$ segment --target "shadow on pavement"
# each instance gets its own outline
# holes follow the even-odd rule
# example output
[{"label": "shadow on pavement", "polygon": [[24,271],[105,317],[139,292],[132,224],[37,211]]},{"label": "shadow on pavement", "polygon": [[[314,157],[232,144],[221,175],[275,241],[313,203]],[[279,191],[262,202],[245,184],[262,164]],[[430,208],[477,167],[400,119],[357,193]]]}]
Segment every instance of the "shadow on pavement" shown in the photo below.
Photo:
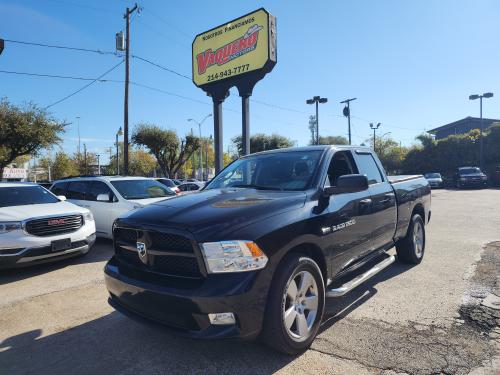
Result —
[{"label": "shadow on pavement", "polygon": [[279,354],[262,345],[250,342],[220,341],[197,341],[178,337],[158,329],[137,323],[116,312],[64,331],[41,338],[42,330],[38,329],[8,338],[0,344],[0,367],[5,374],[43,373],[58,374],[148,374],[152,373],[163,374],[217,374],[272,373],[284,367],[296,358]]},{"label": "shadow on pavement", "polygon": [[113,254],[112,241],[107,239],[97,239],[97,241],[88,253],[82,256],[77,256],[73,258],[69,258],[55,261],[52,263],[47,263],[11,269],[0,270],[0,285],[2,285],[51,272],[69,266],[81,264],[105,261],[111,258]]}]

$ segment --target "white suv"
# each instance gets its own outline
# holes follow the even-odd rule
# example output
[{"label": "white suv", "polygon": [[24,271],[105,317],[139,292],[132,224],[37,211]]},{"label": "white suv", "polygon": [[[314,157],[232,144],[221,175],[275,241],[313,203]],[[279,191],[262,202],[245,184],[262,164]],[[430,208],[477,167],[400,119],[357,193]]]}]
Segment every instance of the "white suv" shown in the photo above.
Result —
[{"label": "white suv", "polygon": [[96,233],[98,237],[112,238],[112,224],[116,218],[134,209],[140,208],[148,204],[160,201],[169,198],[175,197],[176,194],[170,189],[153,179],[142,177],[99,176],[95,177],[76,177],[57,181],[52,185],[51,190],[54,194],[66,197],[70,202],[89,209],[94,215],[96,227]]},{"label": "white suv", "polygon": [[64,197],[57,197],[46,189],[36,184],[26,183],[0,183],[0,268],[8,268],[37,263],[47,262],[87,253],[95,241],[95,226],[92,214],[89,210],[64,201]]}]

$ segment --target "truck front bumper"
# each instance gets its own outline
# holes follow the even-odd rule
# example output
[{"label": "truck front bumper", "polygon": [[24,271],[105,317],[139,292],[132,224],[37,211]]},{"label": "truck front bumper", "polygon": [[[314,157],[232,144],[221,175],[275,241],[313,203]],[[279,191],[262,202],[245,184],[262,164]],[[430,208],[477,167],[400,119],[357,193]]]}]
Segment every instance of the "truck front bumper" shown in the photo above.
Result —
[{"label": "truck front bumper", "polygon": [[[161,281],[136,277],[120,265],[114,257],[105,265],[105,283],[110,294],[108,302],[117,310],[132,318],[145,322],[158,323],[182,335],[203,339],[233,338],[252,339],[256,337],[261,330],[267,297],[268,284],[260,271],[240,273],[210,275],[202,280],[171,280],[165,279]],[[234,313],[235,324],[219,325],[211,324],[208,314],[223,313]]]}]

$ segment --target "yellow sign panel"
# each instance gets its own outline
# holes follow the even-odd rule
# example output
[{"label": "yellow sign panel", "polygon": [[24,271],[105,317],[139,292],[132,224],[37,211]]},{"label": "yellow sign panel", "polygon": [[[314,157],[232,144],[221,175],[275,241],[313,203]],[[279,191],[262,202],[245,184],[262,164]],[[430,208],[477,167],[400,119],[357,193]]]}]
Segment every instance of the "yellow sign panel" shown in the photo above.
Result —
[{"label": "yellow sign panel", "polygon": [[262,8],[256,11],[196,36],[192,45],[193,82],[198,86],[202,86],[264,68],[268,61],[276,61],[275,37],[275,18]]}]

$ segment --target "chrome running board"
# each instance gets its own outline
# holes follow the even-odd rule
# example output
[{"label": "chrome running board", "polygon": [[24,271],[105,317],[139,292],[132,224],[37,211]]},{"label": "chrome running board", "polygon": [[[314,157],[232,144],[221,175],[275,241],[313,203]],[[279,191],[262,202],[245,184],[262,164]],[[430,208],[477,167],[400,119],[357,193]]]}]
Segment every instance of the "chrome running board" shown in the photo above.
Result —
[{"label": "chrome running board", "polygon": [[344,295],[352,290],[378,273],[393,263],[396,259],[394,255],[390,256],[374,266],[374,267],[363,273],[339,287],[333,289],[327,290],[326,295],[327,298],[340,297]]}]

